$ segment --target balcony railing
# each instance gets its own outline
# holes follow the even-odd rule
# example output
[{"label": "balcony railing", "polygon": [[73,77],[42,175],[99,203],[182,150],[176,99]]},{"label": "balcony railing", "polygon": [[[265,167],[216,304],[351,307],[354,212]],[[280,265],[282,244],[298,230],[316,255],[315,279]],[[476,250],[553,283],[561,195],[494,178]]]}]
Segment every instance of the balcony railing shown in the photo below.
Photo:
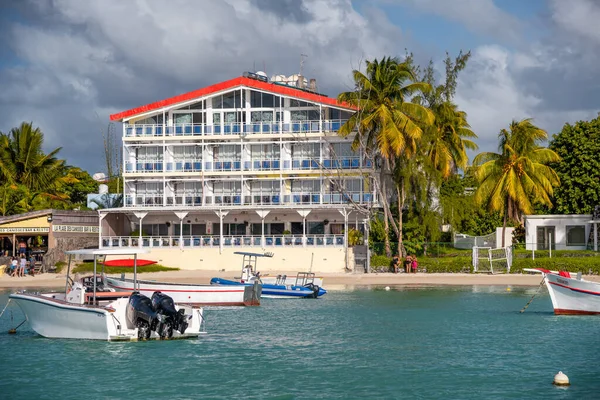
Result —
[{"label": "balcony railing", "polygon": [[306,133],[337,132],[347,120],[332,120],[320,121],[316,120],[314,121],[299,121],[287,123],[277,122],[237,123],[205,124],[177,124],[172,126],[168,126],[160,124],[124,124],[125,137],[144,137],[149,138],[153,137],[176,136],[196,136],[229,135],[268,134],[293,133]]},{"label": "balcony railing", "polygon": [[152,207],[180,205],[185,206],[219,205],[232,206],[296,205],[343,204],[353,203],[362,204],[370,204],[374,203],[374,199],[373,194],[364,192],[332,193],[294,192],[293,193],[284,195],[269,193],[250,194],[242,196],[241,194],[217,194],[205,196],[203,201],[202,194],[196,193],[163,197],[162,195],[125,195],[125,207]]},{"label": "balcony railing", "polygon": [[326,170],[351,170],[363,168],[371,168],[372,164],[370,160],[363,160],[362,165],[360,157],[345,157],[333,159],[325,159],[321,162],[319,158],[299,158],[291,160],[269,159],[256,159],[241,161],[237,159],[213,161],[186,160],[182,160],[170,162],[158,161],[153,161],[125,162],[125,173],[153,173],[176,172],[198,172],[202,171],[209,172],[241,171],[243,166],[245,171],[264,171],[297,170],[319,170],[322,168]]},{"label": "balcony railing", "polygon": [[[221,237],[218,235],[195,235],[193,236],[143,236],[140,242],[140,238],[136,236],[102,236],[102,248],[136,247],[153,248],[175,248],[184,247],[188,248],[221,247]],[[264,247],[303,247],[304,245],[314,247],[344,247],[344,235],[317,235],[309,234],[304,237],[301,235],[264,235]],[[261,235],[235,236],[228,235],[223,237],[223,247],[263,247],[263,239]]]}]

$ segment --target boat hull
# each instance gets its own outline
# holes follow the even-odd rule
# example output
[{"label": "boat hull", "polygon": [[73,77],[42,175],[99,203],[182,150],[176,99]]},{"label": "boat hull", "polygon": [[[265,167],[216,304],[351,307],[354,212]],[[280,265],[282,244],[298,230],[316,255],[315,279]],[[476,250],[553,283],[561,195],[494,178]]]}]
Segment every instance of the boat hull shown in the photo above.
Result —
[{"label": "boat hull", "polygon": [[[15,302],[20,307],[33,330],[40,335],[49,338],[98,340],[113,341],[134,341],[138,339],[137,329],[128,329],[125,325],[126,319],[125,315],[128,298],[122,298],[114,301],[105,306],[93,306],[78,304],[73,304],[60,300],[49,295],[41,295],[25,293],[14,293],[9,296],[10,300]],[[202,333],[203,314],[202,309],[193,309],[189,306],[185,312],[191,316],[188,328],[184,334],[174,332],[173,338],[196,338]],[[151,338],[158,340],[158,336],[154,331]]]},{"label": "boat hull", "polygon": [[[237,287],[221,287],[210,285],[190,285],[138,280],[138,287],[141,294],[151,297],[154,292],[159,291],[171,297],[176,304],[189,304],[197,306],[260,306],[261,285],[252,285]],[[133,291],[134,287],[133,280],[129,279],[106,277],[104,279],[107,285],[115,289],[129,291]]]},{"label": "boat hull", "polygon": [[555,314],[560,315],[589,315],[600,314],[600,283],[577,279],[570,278],[551,273],[545,273],[544,279],[551,298]]},{"label": "boat hull", "polygon": [[[276,285],[263,283],[262,288],[262,298],[269,298],[290,299],[295,298],[314,298],[314,291],[311,289],[303,286],[287,285]],[[219,278],[211,278],[211,285],[220,286],[228,286],[232,287],[239,286],[250,286],[253,284]],[[321,297],[328,292],[324,289],[319,287],[319,291],[317,295],[317,298]]]}]

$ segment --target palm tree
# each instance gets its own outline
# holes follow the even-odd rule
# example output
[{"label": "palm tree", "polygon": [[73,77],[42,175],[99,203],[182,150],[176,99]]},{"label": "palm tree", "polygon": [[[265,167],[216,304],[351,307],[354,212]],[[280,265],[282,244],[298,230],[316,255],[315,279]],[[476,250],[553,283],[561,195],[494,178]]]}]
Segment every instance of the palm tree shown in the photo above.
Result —
[{"label": "palm tree", "polygon": [[539,146],[540,142],[547,140],[548,136],[546,131],[532,124],[531,119],[525,119],[521,121],[512,121],[508,130],[502,129],[499,135],[499,153],[485,152],[475,156],[474,163],[476,168],[475,176],[480,184],[475,195],[475,199],[478,203],[486,206],[489,210],[502,212],[504,217],[502,236],[502,246],[505,247],[505,230],[508,218],[521,223],[523,213],[533,213],[534,202],[552,207],[551,198],[553,194],[553,188],[561,183],[555,171],[546,164],[561,160],[555,152],[547,148]]},{"label": "palm tree", "polygon": [[[377,187],[380,200],[383,206],[387,233],[391,224],[397,236],[400,248],[402,243],[402,208],[399,212],[398,225],[390,212],[388,197],[388,185],[392,183],[391,175],[397,157],[411,157],[416,151],[423,132],[420,124],[430,125],[435,118],[428,108],[408,101],[414,94],[430,90],[431,85],[418,81],[409,63],[401,62],[396,58],[385,57],[381,60],[367,61],[366,74],[358,70],[353,71],[356,90],[339,94],[338,100],[356,108],[356,111],[340,129],[339,134],[345,137],[355,132],[353,149],[361,148],[380,165],[380,175]],[[386,252],[389,257],[391,253],[388,235],[386,235]]]},{"label": "palm tree", "polygon": [[9,134],[0,134],[0,177],[6,182],[22,184],[30,191],[39,193],[52,191],[56,186],[58,180],[65,174],[65,161],[55,158],[61,148],[58,148],[45,155],[42,149],[43,141],[43,134],[39,128],[33,128],[31,123],[23,122],[20,127],[11,129]]},{"label": "palm tree", "polygon": [[477,144],[466,138],[475,138],[478,136],[471,130],[467,120],[466,112],[458,110],[457,105],[449,101],[445,101],[438,104],[435,103],[430,106],[435,116],[435,123],[426,130],[425,141],[425,153],[433,168],[440,172],[443,178],[448,178],[451,174],[456,173],[458,169],[464,170],[468,164],[467,149],[474,150],[478,148]]}]

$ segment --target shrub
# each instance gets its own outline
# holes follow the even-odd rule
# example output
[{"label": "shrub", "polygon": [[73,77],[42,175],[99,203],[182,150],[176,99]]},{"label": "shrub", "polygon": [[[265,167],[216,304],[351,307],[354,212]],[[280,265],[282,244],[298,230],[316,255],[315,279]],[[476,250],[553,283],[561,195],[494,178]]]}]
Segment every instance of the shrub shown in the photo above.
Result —
[{"label": "shrub", "polygon": [[374,254],[373,256],[372,254],[370,261],[370,265],[371,269],[375,272],[379,271],[380,272],[389,272],[391,269],[391,258],[389,258],[383,255],[378,255]]},{"label": "shrub", "polygon": [[418,258],[418,266],[419,270],[429,273],[465,273],[472,272],[472,263],[470,257],[460,257],[455,257],[434,258],[424,257]]},{"label": "shrub", "polygon": [[55,263],[54,268],[55,266],[55,271],[57,274],[61,272],[67,264],[67,263],[63,261],[59,261]]},{"label": "shrub", "polygon": [[564,257],[558,257],[554,258],[542,257],[534,259],[519,258],[515,257],[513,260],[513,264],[511,267],[511,273],[522,273],[524,268],[542,268],[550,270],[566,270],[570,272],[581,272],[584,274],[600,275],[600,257],[594,257],[584,256],[582,257],[566,256]]},{"label": "shrub", "polygon": [[[178,268],[166,267],[159,264],[152,265],[144,266],[137,267],[137,272],[140,273],[152,272],[169,271],[176,271],[180,269]],[[93,273],[94,266],[93,262],[88,262],[77,265],[73,270],[73,273]],[[108,274],[133,273],[133,268],[127,267],[104,267],[104,272]],[[98,263],[97,268],[97,273],[100,273],[102,269],[102,265]]]}]

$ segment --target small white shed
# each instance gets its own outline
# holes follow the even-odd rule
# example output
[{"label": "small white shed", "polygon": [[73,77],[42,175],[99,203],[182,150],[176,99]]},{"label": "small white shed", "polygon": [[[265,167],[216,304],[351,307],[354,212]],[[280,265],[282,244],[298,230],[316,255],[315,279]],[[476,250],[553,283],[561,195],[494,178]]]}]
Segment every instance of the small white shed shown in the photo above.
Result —
[{"label": "small white shed", "polygon": [[[551,247],[554,250],[586,250],[590,237],[590,233],[598,221],[592,221],[592,215],[588,214],[582,214],[574,215],[525,215],[526,244],[526,250],[546,250]],[[597,242],[592,244],[597,251]]]}]

